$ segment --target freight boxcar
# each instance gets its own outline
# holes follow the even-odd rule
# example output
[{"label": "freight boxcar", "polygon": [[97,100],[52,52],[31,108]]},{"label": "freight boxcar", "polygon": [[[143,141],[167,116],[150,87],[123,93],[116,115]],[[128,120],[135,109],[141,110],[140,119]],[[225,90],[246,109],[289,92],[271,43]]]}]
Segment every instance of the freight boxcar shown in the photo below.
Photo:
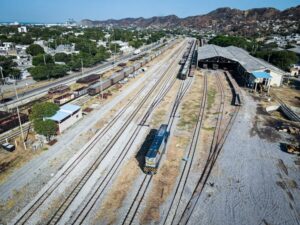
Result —
[{"label": "freight boxcar", "polygon": [[135,71],[137,70],[141,67],[141,63],[139,61],[137,64],[136,62],[133,66]]},{"label": "freight boxcar", "polygon": [[[2,133],[11,129],[15,128],[15,127],[19,126],[19,119],[17,114],[12,114],[8,116],[1,119],[0,122],[0,133]],[[28,116],[25,114],[20,113],[20,117],[21,121],[22,124],[28,121]]]},{"label": "freight boxcar", "polygon": [[102,91],[103,91],[110,87],[112,84],[110,79],[107,79],[107,80],[95,83],[96,84],[91,85],[88,89],[88,91],[87,89],[89,95],[93,96],[101,92]]},{"label": "freight boxcar", "polygon": [[125,69],[124,68],[125,76],[126,77],[130,74],[134,72],[134,67],[129,67]]},{"label": "freight boxcar", "polygon": [[68,93],[66,94],[65,94],[54,99],[53,101],[55,104],[62,105],[74,99],[75,97],[73,93]]},{"label": "freight boxcar", "polygon": [[89,75],[85,77],[81,78],[76,81],[76,83],[88,84],[93,82],[99,79],[100,77],[100,75],[98,74],[93,74]]},{"label": "freight boxcar", "polygon": [[59,85],[55,87],[49,89],[48,92],[50,94],[61,94],[66,92],[70,90],[69,86],[62,84],[63,85]]},{"label": "freight boxcar", "polygon": [[119,81],[123,79],[124,79],[125,75],[124,77],[124,72],[120,73],[113,74],[110,78],[110,79],[112,82],[112,84],[115,84]]},{"label": "freight boxcar", "polygon": [[82,87],[80,88],[79,88],[73,91],[74,97],[76,98],[81,96],[87,94],[87,88],[86,87]]},{"label": "freight boxcar", "polygon": [[157,132],[149,149],[146,154],[145,159],[145,161],[144,172],[148,174],[155,174],[157,171],[162,153],[163,153],[166,146],[169,134],[167,130],[168,125],[164,124],[162,124]]}]

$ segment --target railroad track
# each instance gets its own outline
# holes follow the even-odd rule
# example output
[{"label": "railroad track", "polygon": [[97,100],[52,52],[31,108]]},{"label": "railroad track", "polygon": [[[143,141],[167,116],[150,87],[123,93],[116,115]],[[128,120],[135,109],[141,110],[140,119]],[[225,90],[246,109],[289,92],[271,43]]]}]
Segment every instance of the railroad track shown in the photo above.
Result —
[{"label": "railroad track", "polygon": [[[38,197],[32,205],[13,223],[16,224],[25,224],[28,220],[47,199],[56,189],[66,178],[70,173],[81,161],[92,149],[98,142],[107,132],[115,123],[120,117],[133,103],[139,96],[146,87],[146,84],[126,105],[117,115],[114,119],[110,121],[108,125],[98,133],[94,140],[90,143],[88,145],[85,149],[66,169],[59,177],[54,180],[52,184],[48,187],[42,195]],[[106,155],[108,151],[103,151],[98,157],[102,157]],[[118,137],[123,131],[119,131],[115,136],[112,141]],[[87,177],[91,175],[90,169],[84,177]],[[82,184],[87,178],[83,178],[81,182]],[[94,162],[92,169],[95,170],[95,164]],[[163,76],[156,82],[159,83]],[[49,222],[53,223],[54,218]],[[62,206],[59,210],[61,211]],[[125,127],[127,126],[123,126],[123,128]],[[96,163],[100,163],[99,161]],[[57,216],[54,217],[57,218]]]},{"label": "railroad track", "polygon": [[[5,140],[10,140],[15,138],[21,135],[20,127],[19,126],[11,130],[5,132],[0,135],[0,143],[4,143],[7,141]],[[27,134],[31,128],[30,123],[31,122],[25,122],[27,123],[23,123],[22,126],[25,137],[27,136]]]},{"label": "railroad track", "polygon": [[[153,175],[148,175],[144,174],[143,177],[142,181],[136,194],[122,222],[123,225],[126,224],[132,224],[134,220],[135,219],[141,204],[152,181]],[[186,81],[182,81],[176,96],[170,115],[168,121],[168,130],[170,131],[172,126],[175,119],[176,114],[182,99],[189,88],[192,82],[192,78],[191,78]],[[161,156],[158,163],[159,164],[162,158],[162,156]]]},{"label": "railroad track", "polygon": [[219,76],[219,74],[216,74],[217,78],[217,84],[218,88],[221,92],[221,103],[219,106],[219,113],[218,117],[217,124],[213,137],[213,139],[208,158],[201,176],[198,181],[193,193],[184,209],[183,213],[180,217],[178,224],[187,224],[195,208],[209,177],[221,150],[230,131],[236,118],[240,108],[240,106],[236,106],[233,115],[228,122],[225,127],[224,132],[221,132],[221,125],[224,112],[224,101],[225,97],[224,92],[224,88]]},{"label": "railroad track", "polygon": [[121,151],[119,156],[110,169],[107,174],[101,182],[97,187],[97,188],[77,214],[77,215],[72,218],[70,224],[82,224],[89,214],[104,192],[107,188],[107,187],[119,170],[129,150],[133,144],[136,138],[147,121],[153,111],[162,100],[163,98],[168,92],[173,85],[176,79],[174,76],[174,72],[171,70],[174,63],[172,63],[168,68],[165,73],[165,74],[169,73],[169,75],[162,86],[162,87],[152,102],[148,109],[144,115],[141,119],[139,123],[140,126],[137,126],[122,150]]},{"label": "railroad track", "polygon": [[280,107],[283,113],[291,120],[296,122],[300,122],[300,116],[298,115],[283,102],[285,101],[283,101],[278,97],[277,97],[275,93],[272,93],[273,97],[280,105]]},{"label": "railroad track", "polygon": [[[204,117],[207,100],[207,76],[205,73],[204,77],[204,81],[203,90],[200,108],[198,115],[197,121],[193,134],[190,146],[189,147],[186,158],[188,159],[184,164],[176,187],[174,195],[172,197],[171,203],[169,207],[168,208],[165,219],[164,218],[163,224],[173,224],[175,217],[176,214],[182,198],[183,192],[186,186],[188,177],[194,160],[194,157],[198,142],[201,128],[202,128],[202,125]],[[172,216],[171,214],[171,210],[173,209]]]}]

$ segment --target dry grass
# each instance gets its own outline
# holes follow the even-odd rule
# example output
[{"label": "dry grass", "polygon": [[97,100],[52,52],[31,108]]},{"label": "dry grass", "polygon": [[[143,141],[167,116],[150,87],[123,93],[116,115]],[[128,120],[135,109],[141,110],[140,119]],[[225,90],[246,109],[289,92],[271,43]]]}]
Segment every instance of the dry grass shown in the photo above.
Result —
[{"label": "dry grass", "polygon": [[184,97],[182,106],[180,112],[180,116],[179,124],[177,125],[180,130],[185,130],[189,132],[191,132],[193,129],[197,121],[200,106],[201,96],[202,95],[201,90],[203,79],[200,75],[198,71],[196,71],[195,74],[195,79],[193,84],[189,93]]},{"label": "dry grass", "polygon": [[290,88],[291,87],[285,86],[283,86],[279,88],[271,88],[271,94],[272,96],[274,92],[275,93],[277,97],[278,97],[283,100],[286,104],[296,107],[300,107],[300,94],[299,90]]},{"label": "dry grass", "polygon": [[102,205],[100,210],[96,216],[94,223],[95,224],[99,224],[99,222],[105,220],[106,224],[115,224],[118,210],[121,207],[124,200],[128,192],[128,191],[132,186],[134,181],[138,174],[139,170],[138,161],[133,158],[132,157],[123,169],[122,168],[122,173],[116,178],[117,182],[115,182],[111,189],[109,193],[105,198]]},{"label": "dry grass", "polygon": [[165,202],[167,198],[171,193],[173,189],[180,171],[180,166],[182,158],[184,154],[184,151],[189,142],[189,138],[185,136],[178,136],[174,137],[170,140],[170,144],[166,154],[166,159],[161,167],[156,174],[153,179],[153,185],[151,191],[148,196],[147,199],[146,207],[141,217],[141,224],[146,224],[152,221],[159,221],[160,217],[160,205]]},{"label": "dry grass", "polygon": [[160,206],[165,202],[167,198],[172,192],[176,183],[176,181],[180,173],[180,167],[183,156],[186,149],[190,141],[191,132],[197,121],[197,116],[199,111],[201,95],[202,78],[199,73],[197,73],[193,84],[191,88],[187,94],[184,98],[180,111],[180,119],[177,125],[176,130],[176,137],[175,135],[170,138],[168,148],[166,153],[166,157],[153,179],[153,185],[151,191],[147,197],[145,210],[141,216],[141,224],[145,224],[149,223],[153,221],[158,222],[160,219]]},{"label": "dry grass", "polygon": [[12,193],[11,197],[6,201],[0,202],[0,224],[6,224],[7,221],[11,215],[12,214],[17,213],[15,212],[21,209],[16,209],[17,206],[18,208],[18,204],[21,200],[22,202],[26,196],[25,194],[26,190],[26,187],[23,187],[17,191],[15,189]]},{"label": "dry grass", "polygon": [[[43,151],[41,150],[33,151],[29,149],[25,150],[23,146],[20,138],[16,138],[17,145],[16,150],[13,152],[7,152],[4,150],[0,150],[0,184],[5,182],[10,175],[17,169],[21,167],[26,163],[39,155]],[[32,136],[33,135],[29,135],[29,140]]]}]

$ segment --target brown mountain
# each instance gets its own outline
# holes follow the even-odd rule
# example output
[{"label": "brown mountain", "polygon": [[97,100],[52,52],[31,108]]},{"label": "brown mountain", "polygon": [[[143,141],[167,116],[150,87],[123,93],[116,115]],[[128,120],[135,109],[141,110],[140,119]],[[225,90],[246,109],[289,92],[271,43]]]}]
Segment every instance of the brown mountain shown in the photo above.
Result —
[{"label": "brown mountain", "polygon": [[88,20],[82,20],[80,24],[88,26],[106,26],[110,25],[122,27],[127,27],[129,26],[147,28],[147,27],[162,28],[191,28],[199,30],[208,29],[219,32],[249,34],[254,34],[258,32],[279,31],[285,32],[285,29],[299,29],[300,13],[300,4],[299,6],[290,8],[282,11],[272,8],[258,8],[246,10],[233,9],[229,8],[219,8],[205,15],[192,16],[184,18],[180,18],[174,15],[162,17],[141,18],[128,18],[117,20],[94,21]]}]

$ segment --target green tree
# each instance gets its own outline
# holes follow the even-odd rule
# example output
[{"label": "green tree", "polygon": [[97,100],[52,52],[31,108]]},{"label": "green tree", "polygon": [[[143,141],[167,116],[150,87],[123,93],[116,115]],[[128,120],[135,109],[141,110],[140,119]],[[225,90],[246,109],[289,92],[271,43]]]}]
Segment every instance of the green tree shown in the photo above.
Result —
[{"label": "green tree", "polygon": [[56,135],[57,130],[57,126],[55,122],[51,120],[47,119],[46,120],[38,119],[33,122],[34,128],[35,131],[39,134],[45,136],[48,141],[50,141],[52,136]]},{"label": "green tree", "polygon": [[50,117],[54,115],[59,109],[59,106],[51,102],[44,102],[42,103],[38,103],[34,104],[31,110],[31,112],[29,116],[30,120],[41,119],[42,119],[45,117]]},{"label": "green tree", "polygon": [[33,57],[32,62],[32,63],[34,66],[45,65],[45,63],[48,64],[53,64],[54,62],[54,61],[51,55],[47,54],[48,55],[40,54],[38,55]]},{"label": "green tree", "polygon": [[214,44],[223,47],[232,46],[230,45],[242,48],[250,52],[256,49],[256,45],[257,45],[254,41],[248,40],[242,37],[236,36],[226,36],[220,35],[215,37],[208,42],[210,44]]},{"label": "green tree", "polygon": [[47,118],[52,116],[57,112],[59,108],[56,104],[49,102],[45,102],[43,103],[38,103],[34,104],[31,110],[31,112],[29,116],[30,119],[33,123],[34,129],[38,134],[43,135],[47,138],[48,141],[50,141],[51,137],[56,134],[57,128],[57,126],[55,122],[51,120],[47,119]]},{"label": "green tree", "polygon": [[258,52],[254,55],[254,56],[258,57],[270,62],[271,63],[280,68],[283,70],[288,71],[291,65],[297,63],[298,59],[297,55],[293,52],[285,50],[283,51],[277,51],[263,50]]},{"label": "green tree", "polygon": [[68,66],[64,65],[46,64],[48,65],[41,65],[30,68],[29,69],[30,74],[32,75],[33,79],[37,81],[44,80],[52,78],[57,78],[62,77],[66,75],[69,68]]},{"label": "green tree", "polygon": [[71,56],[65,53],[56,53],[54,57],[55,59],[55,61],[59,62],[63,62],[67,63],[71,61]]},{"label": "green tree", "polygon": [[4,78],[5,77],[7,77],[11,75],[17,77],[20,75],[20,71],[18,70],[19,69],[13,68],[17,66],[17,63],[16,63],[12,60],[16,57],[12,56],[7,56],[9,57],[4,56],[0,56],[0,66],[2,67],[3,71]]},{"label": "green tree", "polygon": [[116,52],[117,54],[120,50],[120,45],[119,45],[115,43],[110,43],[109,48],[114,54]]},{"label": "green tree", "polygon": [[31,55],[34,56],[41,54],[45,53],[44,52],[44,50],[40,45],[36,44],[32,44],[26,49],[26,53]]}]

